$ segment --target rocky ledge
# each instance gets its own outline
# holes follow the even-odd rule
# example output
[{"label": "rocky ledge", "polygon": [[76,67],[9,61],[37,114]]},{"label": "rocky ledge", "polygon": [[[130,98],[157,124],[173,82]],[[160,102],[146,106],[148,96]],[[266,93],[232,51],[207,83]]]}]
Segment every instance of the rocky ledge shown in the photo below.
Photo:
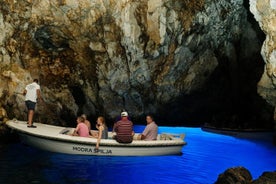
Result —
[{"label": "rocky ledge", "polygon": [[276,182],[276,171],[272,172],[264,172],[258,179],[254,180],[253,179],[251,174],[246,168],[242,167],[234,167],[236,168],[231,168],[227,169],[224,173],[220,174],[215,184],[275,184]]}]

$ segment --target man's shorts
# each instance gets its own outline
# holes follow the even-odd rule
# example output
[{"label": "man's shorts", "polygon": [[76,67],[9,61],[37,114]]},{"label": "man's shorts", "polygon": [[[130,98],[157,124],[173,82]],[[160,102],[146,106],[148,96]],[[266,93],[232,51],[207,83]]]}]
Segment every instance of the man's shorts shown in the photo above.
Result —
[{"label": "man's shorts", "polygon": [[35,110],[36,102],[33,102],[29,100],[25,101],[26,106],[28,110]]}]

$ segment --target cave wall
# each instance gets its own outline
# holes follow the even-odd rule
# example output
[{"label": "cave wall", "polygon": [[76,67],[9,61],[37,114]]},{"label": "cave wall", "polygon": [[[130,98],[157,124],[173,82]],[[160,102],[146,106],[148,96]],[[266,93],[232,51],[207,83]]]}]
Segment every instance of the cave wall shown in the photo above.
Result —
[{"label": "cave wall", "polygon": [[276,52],[275,48],[276,24],[275,10],[276,10],[276,0],[266,0],[262,1],[258,0],[250,0],[250,9],[254,16],[254,17],[259,24],[266,36],[264,41],[262,47],[261,53],[265,63],[264,71],[261,79],[258,84],[258,92],[263,98],[267,100],[267,102],[274,106],[276,105],[276,95],[275,91],[276,77]]},{"label": "cave wall", "polygon": [[[143,0],[139,1],[131,0],[101,0],[97,1],[49,0],[37,1],[27,0],[17,1],[1,1],[0,14],[0,106],[6,111],[9,118],[26,119],[26,110],[24,104],[24,98],[21,94],[26,84],[37,78],[40,82],[45,103],[37,105],[36,121],[54,124],[64,124],[74,121],[75,116],[81,113],[86,113],[92,120],[98,115],[102,115],[111,120],[116,118],[122,109],[128,110],[133,120],[143,121],[144,115],[148,113],[154,114],[160,122],[184,125],[188,123],[197,124],[207,121],[235,121],[241,117],[245,119],[254,114],[253,120],[263,119],[268,120],[271,109],[255,93],[257,78],[262,72],[263,62],[259,55],[259,51],[261,44],[255,29],[248,19],[248,13],[242,0],[201,0],[193,1],[171,0]],[[263,109],[264,113],[258,110]]]}]

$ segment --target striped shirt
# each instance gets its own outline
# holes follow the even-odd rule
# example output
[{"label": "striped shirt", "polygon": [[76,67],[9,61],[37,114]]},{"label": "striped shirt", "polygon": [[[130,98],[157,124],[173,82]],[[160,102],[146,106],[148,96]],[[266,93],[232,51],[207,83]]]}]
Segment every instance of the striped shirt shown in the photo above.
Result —
[{"label": "striped shirt", "polygon": [[114,126],[114,130],[116,133],[116,138],[117,142],[124,143],[131,143],[133,139],[132,132],[133,134],[133,123],[131,121],[127,120],[121,120],[117,122],[116,122]]}]

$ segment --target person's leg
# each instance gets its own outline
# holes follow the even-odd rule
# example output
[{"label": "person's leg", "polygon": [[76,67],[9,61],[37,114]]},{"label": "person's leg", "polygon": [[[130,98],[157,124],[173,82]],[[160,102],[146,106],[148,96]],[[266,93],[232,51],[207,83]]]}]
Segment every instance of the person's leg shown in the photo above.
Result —
[{"label": "person's leg", "polygon": [[36,103],[35,102],[27,101],[26,100],[26,104],[28,109],[28,127],[35,128],[37,127],[33,125],[33,121],[34,111]]},{"label": "person's leg", "polygon": [[33,120],[34,110],[30,109],[28,112],[28,126],[31,126],[33,122]]}]

